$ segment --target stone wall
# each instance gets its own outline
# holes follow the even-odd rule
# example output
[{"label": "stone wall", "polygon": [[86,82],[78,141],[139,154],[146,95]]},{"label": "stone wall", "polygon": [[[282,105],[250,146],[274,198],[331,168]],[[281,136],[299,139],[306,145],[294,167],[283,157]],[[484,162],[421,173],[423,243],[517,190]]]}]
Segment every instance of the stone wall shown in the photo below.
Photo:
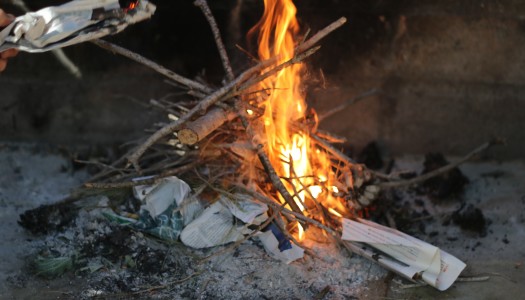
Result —
[{"label": "stone wall", "polygon": [[[525,3],[516,0],[498,1],[382,1],[311,0],[297,2],[301,24],[315,31],[343,15],[349,19],[348,24],[324,40],[320,52],[309,61],[308,102],[321,112],[373,87],[382,88],[383,94],[357,103],[322,123],[321,127],[347,137],[356,150],[374,139],[392,154],[440,151],[451,154],[462,154],[494,136],[507,138],[508,146],[494,151],[495,156],[502,159],[523,157],[521,152],[525,147],[525,132],[522,128],[525,117],[525,18]],[[80,66],[85,78],[74,80],[56,61],[51,54],[20,54],[0,77],[0,138],[4,140],[34,140],[58,143],[99,143],[122,142],[142,135],[144,129],[163,119],[162,115],[137,103],[164,96],[174,91],[159,75],[123,58],[112,55],[89,44],[66,48],[66,53]],[[220,83],[222,72],[208,26],[198,10],[191,1],[158,1],[158,12],[152,20],[132,27],[110,40],[143,54],[188,77],[202,76],[216,84]],[[261,1],[244,0],[239,21],[232,26],[228,22],[237,0],[210,2],[229,44],[244,43],[239,37],[260,17]],[[236,65],[241,67],[246,61],[241,53],[231,47],[230,52]],[[30,1],[33,9],[62,1]],[[14,11],[11,7],[0,2],[0,7]]]}]

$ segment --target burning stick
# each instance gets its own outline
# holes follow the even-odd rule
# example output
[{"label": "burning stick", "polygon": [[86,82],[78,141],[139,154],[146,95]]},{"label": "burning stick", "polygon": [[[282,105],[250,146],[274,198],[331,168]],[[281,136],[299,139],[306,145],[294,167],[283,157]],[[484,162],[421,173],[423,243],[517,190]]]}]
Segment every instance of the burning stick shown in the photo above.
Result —
[{"label": "burning stick", "polygon": [[[293,211],[302,215],[302,211],[297,204],[282,182],[279,176],[273,167],[268,156],[264,151],[264,147],[261,143],[254,146],[258,157],[269,177],[273,185],[278,191],[281,195],[287,204],[291,207]],[[240,119],[246,131],[250,138],[250,141],[253,141],[255,137],[251,127],[250,127],[244,112],[241,111]],[[237,102],[240,104],[240,101]]]},{"label": "burning stick", "polygon": [[[229,83],[205,98],[196,106],[178,120],[162,128],[148,138],[145,143],[140,146],[128,157],[129,164],[133,165],[135,169],[140,170],[138,161],[144,152],[152,145],[165,136],[179,129],[197,113],[205,112],[210,106],[228,97],[228,93],[234,92],[232,96],[236,95],[235,88],[247,82],[252,76],[273,65],[278,57],[273,57],[247,70],[235,79]],[[276,73],[277,71],[290,66],[301,61],[315,52],[318,48],[314,48],[293,58],[290,60],[273,68],[250,83],[255,84],[269,76]],[[302,45],[312,45],[343,24],[344,24],[343,17],[340,21],[333,23],[326,28],[315,35]],[[299,48],[301,50],[306,47]]]}]

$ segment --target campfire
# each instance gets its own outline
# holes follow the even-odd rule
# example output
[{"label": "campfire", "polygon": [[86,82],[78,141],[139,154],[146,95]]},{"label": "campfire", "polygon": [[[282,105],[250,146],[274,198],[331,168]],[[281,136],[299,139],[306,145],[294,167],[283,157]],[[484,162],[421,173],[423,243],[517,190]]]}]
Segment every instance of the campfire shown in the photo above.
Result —
[{"label": "campfire", "polygon": [[[98,46],[128,57],[161,73],[187,92],[186,101],[155,100],[153,104],[165,111],[170,120],[127,154],[96,175],[65,203],[70,203],[88,194],[117,189],[133,189],[136,198],[140,200],[144,209],[139,211],[122,211],[115,209],[105,214],[108,219],[172,241],[180,240],[190,247],[203,248],[228,244],[225,249],[230,251],[251,237],[259,237],[271,255],[288,263],[301,258],[308,249],[303,243],[312,228],[318,228],[310,234],[321,235],[351,252],[364,256],[411,280],[426,283],[444,291],[451,285],[466,265],[444,251],[400,232],[363,219],[382,191],[423,182],[448,171],[499,141],[488,142],[470,153],[462,160],[410,179],[404,179],[398,174],[384,174],[357,163],[340,150],[340,138],[318,129],[319,119],[325,117],[308,107],[303,78],[308,71],[305,60],[320,50],[319,41],[347,22],[343,17],[314,34],[300,27],[296,16],[297,10],[291,0],[266,0],[262,19],[247,33],[247,39],[254,45],[253,49],[239,51],[251,59],[252,64],[241,72],[233,69],[215,20],[205,0],[198,0],[194,3],[202,10],[211,27],[225,72],[225,80],[220,89],[204,82],[186,78],[135,53],[103,40],[93,41]],[[365,92],[362,98],[379,91]],[[130,9],[137,3],[128,0]]]}]

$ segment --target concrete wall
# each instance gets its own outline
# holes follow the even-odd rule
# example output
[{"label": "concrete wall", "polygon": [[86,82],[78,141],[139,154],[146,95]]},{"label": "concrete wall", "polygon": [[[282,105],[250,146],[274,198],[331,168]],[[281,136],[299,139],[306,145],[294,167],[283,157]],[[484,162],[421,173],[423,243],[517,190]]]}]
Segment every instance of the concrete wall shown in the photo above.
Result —
[{"label": "concrete wall", "polygon": [[[321,127],[347,137],[356,149],[375,139],[388,151],[394,154],[439,151],[452,154],[462,154],[494,136],[507,138],[509,145],[493,152],[495,156],[503,159],[523,157],[522,150],[525,146],[525,131],[523,127],[525,116],[525,3],[516,0],[498,1],[363,1],[311,0],[297,2],[301,23],[315,31],[342,15],[349,17],[349,23],[326,39],[320,52],[310,62],[310,72],[308,100],[319,112],[328,109],[372,87],[378,87],[385,91],[382,95],[365,100],[326,120]],[[131,62],[104,52],[91,45],[78,45],[65,50],[81,67],[86,77],[81,81],[72,79],[49,54],[33,55],[21,54],[0,77],[0,139],[41,140],[60,143],[77,142],[103,143],[125,141],[138,136],[160,118],[158,114],[126,99],[133,98],[145,102],[173,91],[158,75]],[[207,25],[192,1],[159,1],[159,10],[153,21],[135,26],[112,40],[154,59],[188,77],[193,77],[205,70],[205,76],[210,82],[220,83],[222,72]],[[234,45],[236,33],[227,24],[235,0],[214,3],[213,9],[230,45]],[[239,29],[245,32],[260,16],[260,1],[245,0]],[[231,50],[237,65],[243,64],[239,51]],[[35,1],[35,6],[52,2]],[[321,81],[321,68],[325,80]]]}]

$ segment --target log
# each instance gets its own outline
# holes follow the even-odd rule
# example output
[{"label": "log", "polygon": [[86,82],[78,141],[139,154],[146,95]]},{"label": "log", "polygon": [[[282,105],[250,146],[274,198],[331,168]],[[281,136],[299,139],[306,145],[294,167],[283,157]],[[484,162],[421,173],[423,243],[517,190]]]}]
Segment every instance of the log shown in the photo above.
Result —
[{"label": "log", "polygon": [[237,114],[231,111],[226,111],[221,108],[214,108],[196,120],[192,122],[187,123],[185,128],[178,131],[177,136],[181,143],[188,145],[193,145],[200,141],[226,122],[233,120]]}]

